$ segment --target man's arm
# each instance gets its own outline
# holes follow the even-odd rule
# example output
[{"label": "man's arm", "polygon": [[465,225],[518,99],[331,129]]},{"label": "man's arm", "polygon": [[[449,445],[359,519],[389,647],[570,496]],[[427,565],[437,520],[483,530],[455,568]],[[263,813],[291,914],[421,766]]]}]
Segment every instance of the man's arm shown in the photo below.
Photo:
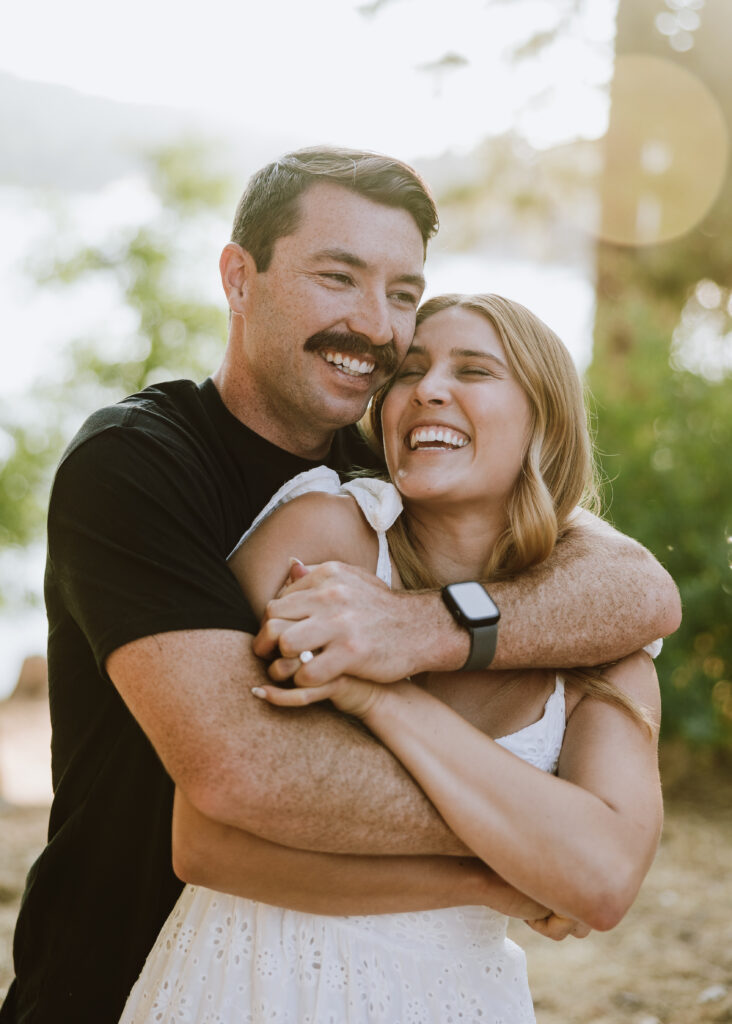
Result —
[{"label": "man's arm", "polygon": [[174,806],[172,839],[174,871],[185,882],[308,913],[345,915],[400,913],[453,906],[486,905],[513,917],[545,919],[549,910],[519,892],[475,858],[395,856],[384,857],[348,856],[290,849],[203,817],[178,790]]},{"label": "man's arm", "polygon": [[[67,454],[54,482],[49,519],[49,566],[57,599],[86,638],[99,670],[90,716],[110,700],[108,674],[172,777],[202,812],[284,843],[361,852],[461,853],[465,852],[409,776],[377,742],[327,709],[299,721],[266,708],[250,694],[250,687],[266,679],[261,663],[251,654],[251,637],[258,623],[222,553],[219,494],[195,461],[178,459],[177,434],[157,436],[129,426],[108,425],[94,433]],[[279,585],[286,578],[289,564],[285,554],[279,573]]]},{"label": "man's arm", "polygon": [[[677,629],[680,621],[679,591],[668,574],[647,549],[586,512],[543,564],[512,579],[490,584],[489,589],[502,614],[493,668],[570,667],[614,661]],[[270,658],[278,646],[287,657],[276,660],[269,669],[271,677],[281,681],[296,672],[299,685],[320,685],[344,673],[387,683],[423,671],[450,671],[461,668],[469,654],[468,633],[455,624],[437,592],[390,592],[368,573],[335,562],[315,567],[294,584],[283,597],[268,603],[266,620],[254,643],[255,654]],[[306,648],[321,651],[304,667],[291,659]]]},{"label": "man's arm", "polygon": [[251,695],[250,688],[267,680],[260,661],[251,653],[251,636],[236,631],[215,629],[164,633],[138,640],[119,648],[106,661],[110,677],[155,748],[169,774],[197,810],[205,816],[287,846],[344,853],[379,854],[468,854],[410,776],[377,740],[329,708],[312,708],[303,713],[270,708]]}]

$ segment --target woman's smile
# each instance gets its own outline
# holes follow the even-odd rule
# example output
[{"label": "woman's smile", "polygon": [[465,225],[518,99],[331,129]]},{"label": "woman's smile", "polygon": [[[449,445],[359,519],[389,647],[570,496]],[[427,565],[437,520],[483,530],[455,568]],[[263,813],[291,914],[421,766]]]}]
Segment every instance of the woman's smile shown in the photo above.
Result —
[{"label": "woman's smile", "polygon": [[452,502],[459,496],[460,505],[504,503],[520,474],[529,431],[530,409],[527,397],[511,370],[501,340],[490,322],[476,311],[452,306],[431,316],[419,325],[412,345],[383,403],[382,422],[387,466],[406,501]]}]

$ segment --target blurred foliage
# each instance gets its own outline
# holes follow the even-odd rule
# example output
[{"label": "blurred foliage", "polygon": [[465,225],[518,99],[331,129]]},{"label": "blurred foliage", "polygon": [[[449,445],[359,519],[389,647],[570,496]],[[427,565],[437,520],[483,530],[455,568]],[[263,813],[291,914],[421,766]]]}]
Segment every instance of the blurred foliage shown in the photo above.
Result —
[{"label": "blurred foliage", "polygon": [[25,404],[33,409],[33,424],[0,420],[0,550],[28,544],[42,532],[52,471],[63,447],[85,416],[95,408],[115,401],[158,380],[180,377],[203,378],[215,366],[226,336],[224,303],[215,304],[196,298],[195,257],[200,235],[209,228],[212,216],[229,216],[233,201],[232,181],[208,168],[206,151],[193,142],[150,156],[148,180],[157,213],[145,223],[126,232],[115,231],[101,244],[91,246],[81,243],[68,228],[54,234],[43,249],[43,261],[30,268],[39,286],[67,288],[94,278],[111,282],[119,300],[111,309],[109,335],[69,340],[62,379],[36,385]]},{"label": "blurred foliage", "polygon": [[[611,502],[610,517],[618,527],[648,546],[667,567],[679,586],[684,606],[681,629],[667,641],[658,666],[663,691],[664,737],[678,736],[693,746],[732,750],[732,461],[732,309],[730,271],[732,264],[732,179],[728,173],[719,196],[705,218],[683,237],[660,245],[633,248],[602,243],[597,245],[597,302],[593,361],[588,378],[598,404],[598,445],[609,482],[605,495]],[[657,5],[651,0],[621,0],[618,11],[616,54],[645,52],[673,61],[699,77],[716,97],[727,123],[732,128],[732,80],[729,76],[725,29],[730,25],[726,0],[708,0],[693,39],[681,53],[656,28]],[[620,114],[612,103],[609,140]]]},{"label": "blurred foliage", "polygon": [[[5,458],[0,457],[0,550],[7,547],[27,545],[38,535],[45,521],[45,499],[49,465],[56,457],[62,446],[62,434],[56,429],[21,426],[8,421],[0,422],[0,437],[4,439]],[[0,603],[3,596],[0,589]]]},{"label": "blurred foliage", "polygon": [[639,254],[617,249],[603,254],[604,288],[609,289],[609,265],[615,271],[612,292],[616,300],[599,302],[595,330],[595,358],[588,375],[598,412],[597,443],[605,476],[605,506],[614,524],[649,547],[668,569],[680,588],[684,611],[681,629],[667,640],[658,667],[663,689],[664,736],[679,735],[693,744],[723,747],[732,739],[732,579],[730,568],[732,521],[732,475],[729,470],[732,441],[732,377],[715,382],[669,363],[669,346],[678,311],[668,299],[653,298],[634,277]]}]

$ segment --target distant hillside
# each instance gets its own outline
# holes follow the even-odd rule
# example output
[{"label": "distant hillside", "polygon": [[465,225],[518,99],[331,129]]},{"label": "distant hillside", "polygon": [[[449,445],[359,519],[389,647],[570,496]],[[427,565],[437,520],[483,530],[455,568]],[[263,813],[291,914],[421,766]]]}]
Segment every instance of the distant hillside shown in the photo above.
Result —
[{"label": "distant hillside", "polygon": [[123,103],[84,94],[68,87],[35,82],[0,72],[0,184],[34,187],[53,187],[69,191],[94,190],[115,179],[140,170],[142,153],[165,146],[185,137],[210,137],[237,175],[247,175],[275,154],[288,148],[287,139],[279,147],[270,139],[236,129],[232,138],[227,138],[224,129],[217,126],[212,130],[202,114],[167,108]]}]

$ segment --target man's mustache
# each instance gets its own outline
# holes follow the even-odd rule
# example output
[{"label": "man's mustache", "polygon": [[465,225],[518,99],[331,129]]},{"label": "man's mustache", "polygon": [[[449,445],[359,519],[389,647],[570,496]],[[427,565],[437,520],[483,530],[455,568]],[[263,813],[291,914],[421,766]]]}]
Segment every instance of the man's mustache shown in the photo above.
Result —
[{"label": "man's mustache", "polygon": [[356,333],[325,330],[313,335],[307,340],[304,347],[307,352],[318,352],[324,350],[330,350],[350,355],[367,356],[374,360],[377,369],[390,377],[397,371],[399,360],[393,340],[382,346],[373,346],[368,338]]}]

